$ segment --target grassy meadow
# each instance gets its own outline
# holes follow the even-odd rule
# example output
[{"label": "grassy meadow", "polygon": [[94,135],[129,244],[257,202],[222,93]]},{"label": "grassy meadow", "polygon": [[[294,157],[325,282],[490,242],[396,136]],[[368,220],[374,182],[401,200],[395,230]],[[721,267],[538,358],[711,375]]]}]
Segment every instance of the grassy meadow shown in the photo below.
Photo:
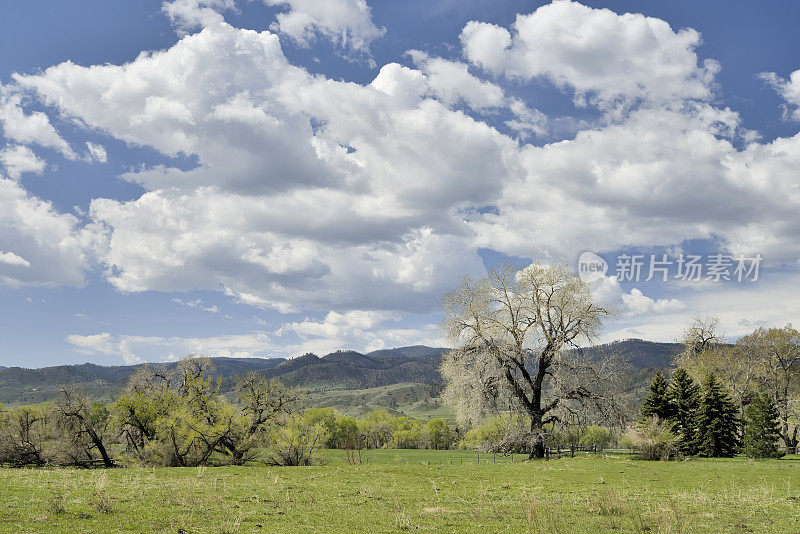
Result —
[{"label": "grassy meadow", "polygon": [[0,469],[0,532],[170,532],[175,533],[294,532],[586,532],[800,532],[800,458],[764,461],[743,459],[646,462],[607,455],[524,462],[522,457],[482,455],[464,451],[379,450],[363,452],[361,465],[349,464],[345,451],[328,451],[328,465],[309,467],[144,468],[105,470],[38,469]]}]

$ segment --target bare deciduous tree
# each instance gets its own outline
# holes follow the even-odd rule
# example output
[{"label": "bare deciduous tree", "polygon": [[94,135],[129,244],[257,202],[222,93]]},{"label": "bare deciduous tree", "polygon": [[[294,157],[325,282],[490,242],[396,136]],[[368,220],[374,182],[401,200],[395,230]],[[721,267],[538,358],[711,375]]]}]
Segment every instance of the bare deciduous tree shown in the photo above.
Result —
[{"label": "bare deciduous tree", "polygon": [[441,369],[446,384],[444,398],[455,410],[460,423],[470,425],[491,411],[523,412],[530,418],[532,441],[530,457],[541,458],[545,453],[543,427],[558,418],[558,410],[571,402],[599,401],[599,387],[619,369],[607,362],[602,364],[565,351],[595,337],[609,311],[595,304],[589,287],[570,271],[566,265],[533,264],[523,269],[506,266],[491,272],[488,277],[480,280],[465,279],[459,289],[445,297],[443,327],[457,348],[445,355]]}]

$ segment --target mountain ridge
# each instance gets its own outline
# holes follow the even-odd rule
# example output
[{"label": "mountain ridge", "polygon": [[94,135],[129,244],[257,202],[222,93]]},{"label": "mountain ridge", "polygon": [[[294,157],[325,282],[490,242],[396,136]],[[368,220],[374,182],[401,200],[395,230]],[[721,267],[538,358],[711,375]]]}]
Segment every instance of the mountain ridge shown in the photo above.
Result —
[{"label": "mountain ridge", "polygon": [[[232,389],[235,376],[249,372],[258,372],[269,378],[279,378],[288,385],[296,387],[352,390],[373,388],[402,383],[414,383],[429,386],[435,390],[442,386],[439,371],[441,356],[448,348],[415,345],[373,351],[366,353],[348,350],[336,351],[320,357],[311,353],[293,358],[211,358],[216,368],[214,375],[222,380],[223,392]],[[94,397],[106,400],[113,398],[124,386],[129,376],[142,365],[163,365],[174,368],[176,362],[125,366],[105,366],[89,363],[28,369],[20,367],[0,368],[0,404],[30,404],[53,400],[63,385],[76,384]],[[648,377],[650,369],[668,367],[681,347],[678,343],[661,343],[635,339],[628,339],[582,349],[594,357],[610,352],[616,352],[629,360],[637,374]]]}]

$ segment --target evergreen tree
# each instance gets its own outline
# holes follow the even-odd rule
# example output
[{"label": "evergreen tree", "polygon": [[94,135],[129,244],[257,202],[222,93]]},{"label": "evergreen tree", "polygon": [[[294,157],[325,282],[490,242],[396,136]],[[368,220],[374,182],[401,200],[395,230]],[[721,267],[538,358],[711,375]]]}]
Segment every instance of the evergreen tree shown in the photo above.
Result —
[{"label": "evergreen tree", "polygon": [[738,443],[738,423],[737,410],[732,400],[719,383],[713,373],[710,373],[704,382],[698,411],[696,444],[697,452],[700,456],[711,457],[731,457],[736,454]]},{"label": "evergreen tree", "polygon": [[675,371],[668,389],[668,397],[672,411],[670,419],[673,426],[673,430],[679,437],[678,447],[684,455],[696,455],[696,425],[699,406],[699,387],[682,367]]},{"label": "evergreen tree", "polygon": [[773,398],[764,392],[760,392],[755,395],[751,404],[747,406],[743,443],[744,452],[751,458],[780,458],[785,454],[779,451],[776,444],[780,438],[779,414]]},{"label": "evergreen tree", "polygon": [[652,379],[649,392],[643,401],[641,411],[642,421],[650,421],[655,414],[661,421],[665,421],[671,417],[673,413],[673,408],[669,399],[668,392],[668,382],[660,370],[655,373]]}]

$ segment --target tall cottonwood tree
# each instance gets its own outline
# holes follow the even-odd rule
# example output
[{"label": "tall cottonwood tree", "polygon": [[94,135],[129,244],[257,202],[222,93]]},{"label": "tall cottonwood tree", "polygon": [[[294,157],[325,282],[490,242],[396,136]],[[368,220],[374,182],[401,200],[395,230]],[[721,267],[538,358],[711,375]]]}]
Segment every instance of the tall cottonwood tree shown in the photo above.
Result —
[{"label": "tall cottonwood tree", "polygon": [[571,402],[601,401],[603,387],[618,370],[610,359],[598,362],[564,350],[577,346],[579,342],[592,339],[599,331],[602,319],[610,313],[595,303],[589,287],[570,271],[566,265],[533,264],[522,269],[507,266],[491,271],[488,277],[478,280],[464,279],[460,288],[445,297],[443,327],[457,348],[445,354],[441,369],[446,385],[443,397],[454,409],[461,424],[473,425],[491,410],[524,413],[530,419],[532,459],[544,457],[544,425],[559,419],[556,411]]},{"label": "tall cottonwood tree", "polygon": [[755,344],[763,348],[763,377],[762,388],[771,394],[779,416],[779,433],[788,451],[793,452],[798,448],[800,425],[800,368],[800,333],[789,324],[782,328],[765,329],[760,328],[748,337],[752,337]]}]

